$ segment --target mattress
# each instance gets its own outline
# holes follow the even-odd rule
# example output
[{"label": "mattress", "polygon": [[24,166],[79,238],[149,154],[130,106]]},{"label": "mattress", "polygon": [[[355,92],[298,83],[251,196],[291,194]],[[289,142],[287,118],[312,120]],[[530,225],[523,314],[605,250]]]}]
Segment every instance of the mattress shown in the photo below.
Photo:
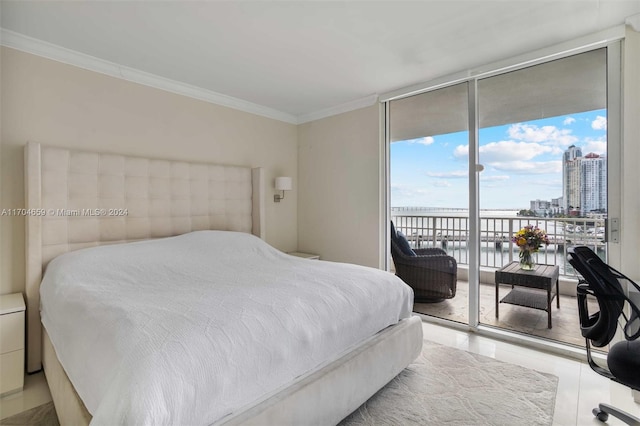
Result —
[{"label": "mattress", "polygon": [[218,231],[201,231],[165,239],[99,247],[70,252],[55,259],[49,264],[41,286],[41,310],[42,320],[62,365],[87,409],[93,416],[92,424],[210,424],[232,415],[251,403],[285,387],[298,377],[335,359],[379,331],[411,315],[413,294],[410,288],[390,273],[360,266],[303,259],[287,255],[249,234]]}]

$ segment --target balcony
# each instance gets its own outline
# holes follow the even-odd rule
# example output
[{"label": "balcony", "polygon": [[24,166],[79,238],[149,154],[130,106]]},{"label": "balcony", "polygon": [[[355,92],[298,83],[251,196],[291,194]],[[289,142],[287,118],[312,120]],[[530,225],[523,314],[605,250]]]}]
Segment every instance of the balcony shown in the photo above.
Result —
[{"label": "balcony", "polygon": [[[547,315],[545,311],[506,304],[500,304],[499,319],[495,317],[495,284],[480,283],[480,311],[479,320],[481,324],[573,345],[584,347],[584,339],[580,333],[576,296],[560,294],[560,309],[556,308],[555,299],[552,308],[553,325],[552,329],[547,329]],[[468,324],[468,304],[469,286],[468,281],[457,280],[457,292],[455,298],[436,303],[414,303],[414,312],[465,324]],[[500,286],[500,298],[504,297],[511,288],[507,286]],[[597,311],[597,303],[595,299],[589,308],[591,313]]]},{"label": "balcony", "polygon": [[[588,246],[597,253],[606,261],[605,218],[551,218],[511,216],[489,216],[484,210],[480,218],[480,267],[498,269],[514,260],[518,259],[518,248],[510,239],[522,227],[529,225],[536,226],[546,231],[550,241],[549,246],[543,246],[537,254],[537,263],[559,265],[561,276],[575,278],[576,273],[567,261],[567,251],[569,247],[580,245]],[[393,208],[391,217],[397,229],[405,234],[415,248],[434,247],[441,248],[456,259],[459,265],[468,265],[469,220],[466,209],[450,209],[451,215],[403,214],[404,208]]]},{"label": "balcony", "polygon": [[[577,280],[576,273],[567,260],[567,251],[571,246],[585,245],[590,247],[606,260],[606,246],[604,238],[604,218],[549,218],[488,215],[484,212],[480,219],[480,323],[573,345],[584,346],[584,340],[580,334],[578,313],[575,291]],[[519,249],[511,240],[512,235],[527,224],[546,230],[551,243],[538,252],[536,262],[560,266],[560,310],[552,303],[553,328],[547,329],[547,312],[539,310],[500,303],[499,320],[495,316],[495,290],[494,271],[518,258]],[[423,213],[413,214],[394,207],[392,214],[392,219],[397,229],[405,234],[413,247],[440,247],[456,259],[458,266],[458,284],[455,298],[437,303],[415,303],[414,310],[419,313],[468,324],[468,299],[469,295],[468,272],[468,250],[469,222],[466,210],[448,211],[448,215]],[[510,286],[501,285],[499,291],[500,299],[510,291]],[[590,312],[598,311],[597,302],[593,300]]]}]

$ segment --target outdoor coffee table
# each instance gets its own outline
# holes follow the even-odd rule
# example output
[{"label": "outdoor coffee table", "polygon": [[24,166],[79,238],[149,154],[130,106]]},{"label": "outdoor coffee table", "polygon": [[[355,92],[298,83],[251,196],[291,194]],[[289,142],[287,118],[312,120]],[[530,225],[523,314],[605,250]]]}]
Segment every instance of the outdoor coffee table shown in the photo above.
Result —
[{"label": "outdoor coffee table", "polygon": [[[519,262],[514,261],[495,272],[496,299],[496,318],[499,318],[499,303],[505,303],[537,309],[546,311],[548,314],[548,328],[552,328],[551,307],[553,298],[556,297],[557,304],[557,308],[560,308],[558,295],[559,287],[559,266],[541,264],[535,265],[534,270],[521,270]],[[512,289],[506,296],[499,301],[499,284],[511,284]]]}]

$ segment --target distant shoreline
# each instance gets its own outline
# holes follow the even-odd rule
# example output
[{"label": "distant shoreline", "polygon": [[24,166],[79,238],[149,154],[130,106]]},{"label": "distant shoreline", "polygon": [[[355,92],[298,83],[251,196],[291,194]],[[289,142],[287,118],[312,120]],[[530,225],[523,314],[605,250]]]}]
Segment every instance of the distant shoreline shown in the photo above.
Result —
[{"label": "distant shoreline", "polygon": [[[433,214],[446,213],[453,214],[458,217],[463,216],[467,216],[469,211],[467,208],[455,208],[423,207],[391,207],[391,214],[404,215],[409,215],[407,216],[429,213]],[[513,209],[506,208],[502,209],[480,209],[480,216],[496,216],[515,217],[523,209]]]},{"label": "distant shoreline", "polygon": [[[416,210],[437,211],[468,211],[468,208],[444,207],[432,207],[402,206],[400,207],[391,207],[391,210]],[[524,209],[522,208],[508,208],[503,208],[479,209],[482,211],[519,211]]]}]

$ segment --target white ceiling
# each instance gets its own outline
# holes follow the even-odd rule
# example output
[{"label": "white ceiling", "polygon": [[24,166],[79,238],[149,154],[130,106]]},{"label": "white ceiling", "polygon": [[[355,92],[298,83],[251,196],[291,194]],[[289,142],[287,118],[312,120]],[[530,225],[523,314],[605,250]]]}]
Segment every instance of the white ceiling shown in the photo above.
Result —
[{"label": "white ceiling", "polygon": [[640,0],[487,1],[483,0],[366,1],[13,1],[1,0],[1,28],[94,57],[282,112],[300,122],[311,116],[382,93],[497,61],[590,34],[624,23],[627,17],[640,13]]}]

